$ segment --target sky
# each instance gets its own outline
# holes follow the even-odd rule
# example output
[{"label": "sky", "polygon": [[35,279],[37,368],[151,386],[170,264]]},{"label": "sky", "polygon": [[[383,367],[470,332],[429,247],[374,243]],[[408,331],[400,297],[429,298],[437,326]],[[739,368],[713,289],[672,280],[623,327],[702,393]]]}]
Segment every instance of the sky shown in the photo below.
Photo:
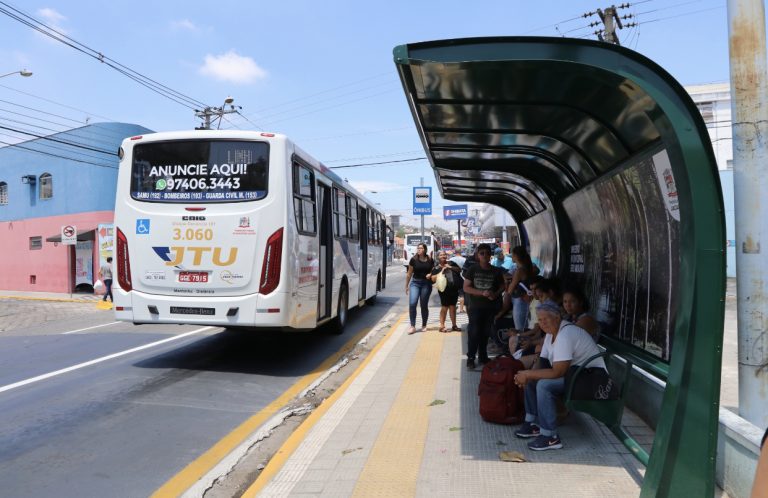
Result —
[{"label": "sky", "polygon": [[[284,0],[279,2],[143,0],[77,1],[0,0],[0,10],[18,9],[95,51],[176,91],[208,105],[219,106],[230,96],[244,117],[231,115],[221,128],[259,129],[289,135],[301,148],[330,167],[424,157],[423,150],[393,62],[392,49],[400,44],[451,38],[516,35],[589,37],[595,17],[583,18],[581,14],[612,5],[600,0],[505,1],[391,0],[386,2],[336,1],[323,2]],[[35,74],[29,78],[14,75],[0,79],[0,124],[47,134],[90,122],[113,121],[138,124],[156,131],[189,130],[200,124],[192,109],[152,92],[98,60],[46,36],[4,14],[0,16],[0,75],[25,68]],[[683,85],[729,81],[727,0],[641,0],[620,11],[639,25],[618,31],[622,44],[656,61]],[[440,207],[456,203],[440,199],[430,163],[421,160],[339,169],[335,171],[379,205],[388,214],[400,214],[411,223],[412,186],[433,186],[433,218],[427,218],[427,227],[439,221]],[[1,141],[17,142],[24,136],[10,132],[0,136]]]}]

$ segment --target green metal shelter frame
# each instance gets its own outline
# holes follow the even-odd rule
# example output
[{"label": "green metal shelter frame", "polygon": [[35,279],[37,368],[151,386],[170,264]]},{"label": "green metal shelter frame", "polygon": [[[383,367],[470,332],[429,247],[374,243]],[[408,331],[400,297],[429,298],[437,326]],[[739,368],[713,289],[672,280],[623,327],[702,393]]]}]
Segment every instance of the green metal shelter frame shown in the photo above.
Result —
[{"label": "green metal shelter frame", "polygon": [[628,49],[600,42],[560,38],[504,37],[445,40],[404,45],[394,48],[394,59],[416,124],[442,196],[448,200],[489,202],[511,212],[531,253],[549,275],[584,286],[603,327],[601,343],[644,359],[642,368],[667,381],[642,491],[642,496],[712,496],[714,489],[725,287],[725,227],[722,195],[710,138],[698,110],[680,84],[654,62]]}]

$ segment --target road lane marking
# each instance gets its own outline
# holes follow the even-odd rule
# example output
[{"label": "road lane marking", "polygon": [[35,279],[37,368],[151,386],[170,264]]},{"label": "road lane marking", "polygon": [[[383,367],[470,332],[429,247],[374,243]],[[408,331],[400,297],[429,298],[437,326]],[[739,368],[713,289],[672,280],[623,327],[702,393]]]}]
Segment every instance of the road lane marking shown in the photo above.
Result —
[{"label": "road lane marking", "polygon": [[111,325],[120,323],[119,321],[115,321],[110,323],[89,327],[75,330],[64,332],[61,334],[64,335],[71,334],[88,330],[90,330]]},{"label": "road lane marking", "polygon": [[[301,454],[302,464],[306,464],[311,454],[316,453],[345,414],[351,402],[347,402],[347,398],[355,398],[381,365],[395,343],[390,340],[407,315],[404,313],[370,352],[358,367],[334,393],[322,402],[288,438],[271,459],[257,478],[240,497],[254,497],[267,486],[273,483],[273,479],[285,472],[294,475],[305,470],[305,465],[282,469],[294,454]],[[290,494],[291,482],[286,487],[274,482],[275,487],[284,489],[274,489],[276,495]],[[323,417],[330,411],[329,417]],[[316,424],[319,430],[314,431]]]},{"label": "road lane marking", "polygon": [[370,329],[366,328],[353,337],[331,356],[327,358],[310,373],[302,377],[268,405],[245,421],[232,431],[221,439],[213,446],[183,469],[152,494],[150,498],[162,498],[177,497],[182,495],[192,488],[246,441],[268,421],[280,412],[290,401],[299,396],[309,387],[313,385],[346,354],[350,351],[368,335]]},{"label": "road lane marking", "polygon": [[52,372],[51,372],[1,387],[0,388],[0,393],[47,379],[109,360],[124,356],[136,352],[154,347],[163,344],[190,336],[208,330],[216,328],[217,327],[204,327],[189,332],[134,348],[102,357]]}]

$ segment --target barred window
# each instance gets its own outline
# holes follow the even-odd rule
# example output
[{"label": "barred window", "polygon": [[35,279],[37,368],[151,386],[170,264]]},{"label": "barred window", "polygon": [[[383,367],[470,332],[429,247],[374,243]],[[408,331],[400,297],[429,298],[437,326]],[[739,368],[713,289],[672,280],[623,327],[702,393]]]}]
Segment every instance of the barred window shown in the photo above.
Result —
[{"label": "barred window", "polygon": [[40,182],[39,189],[39,199],[49,199],[53,197],[53,186],[52,175],[48,173],[42,173],[39,178]]},{"label": "barred window", "polygon": [[7,205],[8,203],[8,184],[5,182],[0,182],[0,205]]}]

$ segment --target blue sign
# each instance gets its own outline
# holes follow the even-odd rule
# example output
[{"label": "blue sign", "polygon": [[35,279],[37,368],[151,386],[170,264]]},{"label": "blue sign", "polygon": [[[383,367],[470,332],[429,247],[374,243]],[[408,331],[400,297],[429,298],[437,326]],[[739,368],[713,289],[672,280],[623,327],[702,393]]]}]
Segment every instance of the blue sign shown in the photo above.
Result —
[{"label": "blue sign", "polygon": [[460,220],[467,219],[468,215],[468,205],[464,204],[460,205],[452,205],[443,207],[444,220]]},{"label": "blue sign", "polygon": [[150,233],[150,219],[136,219],[136,234],[140,234],[142,235]]},{"label": "blue sign", "polygon": [[413,215],[432,215],[432,202],[431,187],[413,187]]}]

